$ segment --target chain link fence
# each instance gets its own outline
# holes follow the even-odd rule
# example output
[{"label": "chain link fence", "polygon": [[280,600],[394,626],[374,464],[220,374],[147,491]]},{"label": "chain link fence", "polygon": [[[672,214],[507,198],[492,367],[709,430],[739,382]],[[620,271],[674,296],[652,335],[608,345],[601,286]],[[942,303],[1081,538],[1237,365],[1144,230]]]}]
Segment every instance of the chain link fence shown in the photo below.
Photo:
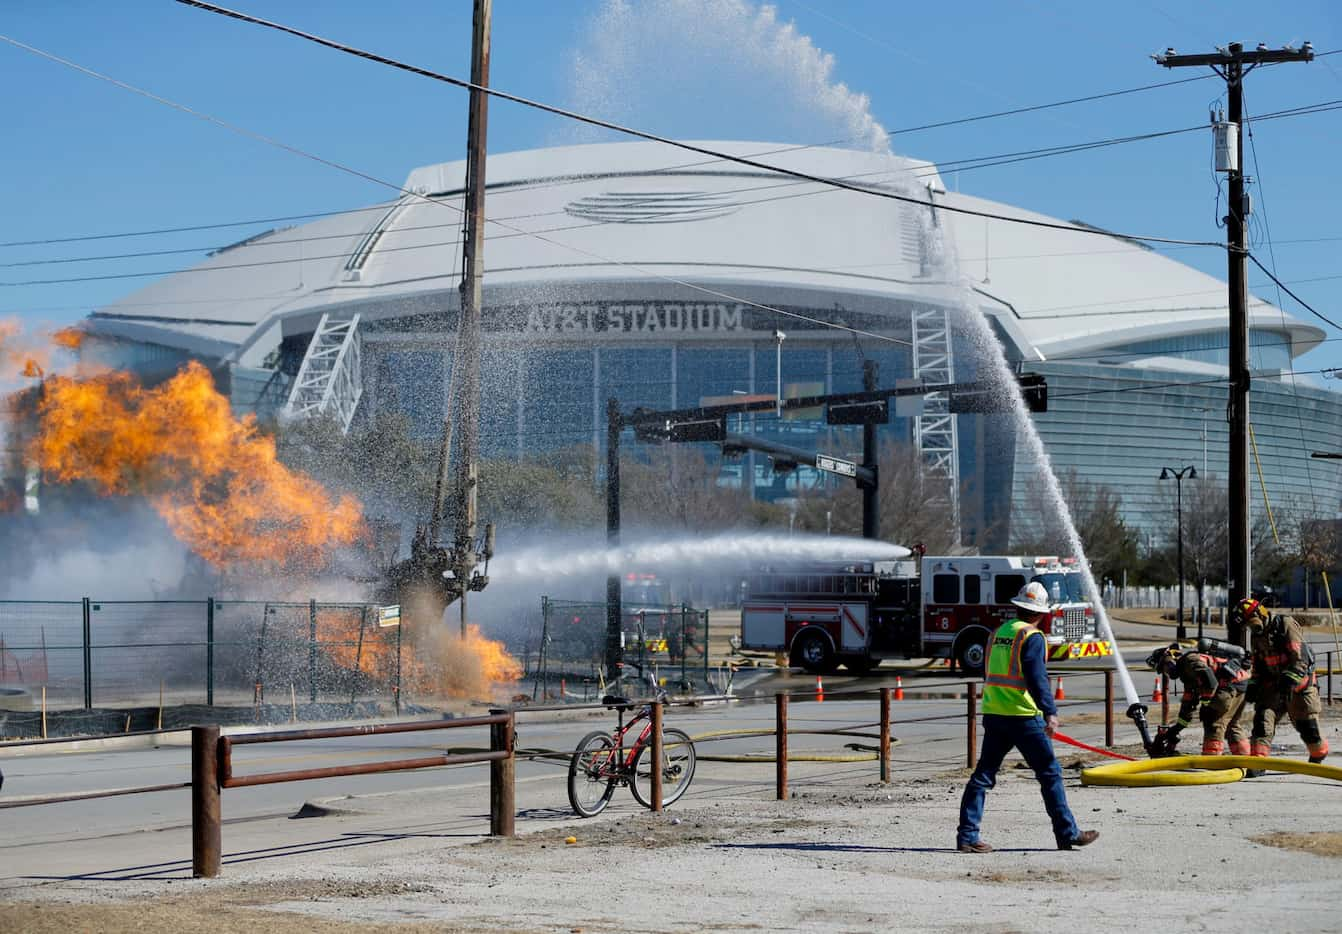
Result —
[{"label": "chain link fence", "polygon": [[75,601],[0,601],[0,707],[59,709],[129,707],[139,705],[236,705],[388,702],[400,710],[406,661],[400,626],[381,626],[377,606],[366,604],[208,600],[194,601],[104,601],[88,598]]},{"label": "chain link fence", "polygon": [[[558,600],[545,596],[541,598],[539,645],[530,673],[533,678],[533,698],[596,697],[605,685],[604,675],[607,634],[607,608],[605,603]],[[644,605],[622,612],[621,643],[625,666],[662,683],[688,688],[709,682],[709,612],[685,604],[671,605]]]}]

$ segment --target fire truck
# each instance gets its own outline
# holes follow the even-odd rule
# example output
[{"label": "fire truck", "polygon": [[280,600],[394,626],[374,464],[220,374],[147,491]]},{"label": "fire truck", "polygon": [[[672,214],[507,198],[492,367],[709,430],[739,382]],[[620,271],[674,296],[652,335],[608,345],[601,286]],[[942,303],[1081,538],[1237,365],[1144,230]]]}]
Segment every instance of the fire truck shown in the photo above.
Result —
[{"label": "fire truck", "polygon": [[864,674],[887,658],[946,658],[967,675],[982,675],[986,661],[988,639],[995,628],[1021,612],[1010,602],[1025,584],[1037,580],[1050,595],[1050,613],[1041,627],[1049,643],[1049,660],[1107,656],[1113,649],[1097,637],[1093,607],[1085,595],[1081,570],[1075,560],[1050,556],[922,556],[913,560],[794,565],[763,568],[747,581],[747,593],[742,605],[741,649],[785,653],[793,665],[818,674],[834,670],[841,664],[854,674]]}]

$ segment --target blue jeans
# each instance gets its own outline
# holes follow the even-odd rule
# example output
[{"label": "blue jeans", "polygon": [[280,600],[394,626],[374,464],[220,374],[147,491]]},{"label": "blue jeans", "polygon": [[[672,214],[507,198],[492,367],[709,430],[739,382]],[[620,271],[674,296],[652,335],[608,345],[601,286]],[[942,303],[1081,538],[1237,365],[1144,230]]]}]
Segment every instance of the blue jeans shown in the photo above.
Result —
[{"label": "blue jeans", "polygon": [[968,782],[962,796],[959,824],[957,831],[957,845],[978,842],[986,792],[995,786],[997,774],[1006,755],[1013,747],[1019,750],[1039,781],[1046,811],[1051,819],[1056,840],[1059,844],[1073,841],[1080,832],[1066,801],[1061,767],[1054,754],[1051,739],[1045,734],[1043,721],[1040,717],[1009,716],[985,714],[983,718],[983,742],[977,767]]}]

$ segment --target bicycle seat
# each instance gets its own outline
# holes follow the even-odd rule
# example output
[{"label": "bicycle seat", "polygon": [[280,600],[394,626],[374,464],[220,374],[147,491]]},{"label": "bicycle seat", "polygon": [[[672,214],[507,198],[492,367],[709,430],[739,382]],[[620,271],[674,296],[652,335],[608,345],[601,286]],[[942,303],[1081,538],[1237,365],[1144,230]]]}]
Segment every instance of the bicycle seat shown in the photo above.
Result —
[{"label": "bicycle seat", "polygon": [[631,710],[634,706],[628,698],[616,695],[607,694],[602,697],[601,704],[608,706],[613,706],[620,710],[625,711]]}]

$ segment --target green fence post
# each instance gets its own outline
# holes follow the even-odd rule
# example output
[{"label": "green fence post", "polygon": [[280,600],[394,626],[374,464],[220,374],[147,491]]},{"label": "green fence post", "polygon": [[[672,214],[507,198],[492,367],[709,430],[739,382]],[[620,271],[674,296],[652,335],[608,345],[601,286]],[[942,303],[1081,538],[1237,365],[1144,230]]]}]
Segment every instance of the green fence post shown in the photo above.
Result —
[{"label": "green fence post", "polygon": [[317,685],[316,674],[317,652],[317,603],[314,598],[309,600],[309,612],[310,633],[308,667],[310,703],[316,704],[317,699]]},{"label": "green fence post", "polygon": [[92,675],[91,652],[91,598],[85,597],[82,601],[82,622],[84,697],[84,708],[87,710],[92,708]]},{"label": "green fence post", "polygon": [[214,706],[214,685],[215,681],[214,660],[215,636],[215,601],[214,597],[208,597],[206,605],[206,646],[207,650],[206,661],[206,706]]},{"label": "green fence post", "polygon": [[686,661],[690,645],[687,630],[687,620],[688,606],[682,601],[680,616],[680,636],[679,640],[681,661],[681,678],[682,688],[687,679]]},{"label": "green fence post", "polygon": [[709,677],[710,665],[709,656],[710,634],[709,627],[710,611],[706,609],[702,613],[702,646],[704,662],[704,673],[705,685],[709,684]]},{"label": "green fence post", "polygon": [[402,678],[402,624],[398,623],[396,630],[396,668],[395,672],[394,701],[395,712],[398,716],[401,712]]}]

